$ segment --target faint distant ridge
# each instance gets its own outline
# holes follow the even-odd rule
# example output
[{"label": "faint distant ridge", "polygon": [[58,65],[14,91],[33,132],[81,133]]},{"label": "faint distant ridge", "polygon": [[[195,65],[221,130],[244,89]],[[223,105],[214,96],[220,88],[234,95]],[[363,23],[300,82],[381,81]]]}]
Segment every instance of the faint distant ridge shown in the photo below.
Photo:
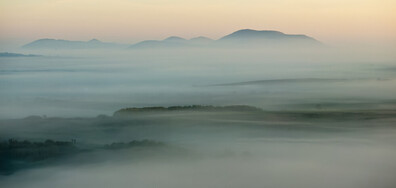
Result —
[{"label": "faint distant ridge", "polygon": [[136,49],[141,48],[165,48],[186,47],[201,47],[208,46],[215,40],[210,39],[206,37],[199,37],[193,38],[189,40],[179,37],[175,36],[171,36],[163,40],[146,40],[130,46],[128,47]]},{"label": "faint distant ridge", "polygon": [[215,106],[195,105],[191,105],[189,106],[177,106],[163,107],[159,106],[153,107],[149,107],[135,108],[137,107],[130,108],[126,108],[119,110],[114,113],[114,116],[118,116],[129,115],[136,113],[147,112],[174,112],[181,111],[202,112],[260,112],[263,110],[261,109],[256,107],[245,105],[241,105],[219,106]]},{"label": "faint distant ridge", "polygon": [[168,38],[164,40],[148,40],[140,42],[132,45],[128,48],[138,49],[136,48],[163,48],[186,47],[262,47],[283,46],[287,46],[291,47],[296,46],[306,46],[311,47],[318,46],[322,45],[322,43],[313,38],[306,35],[286,34],[278,31],[268,30],[261,30],[243,29],[234,32],[221,38],[217,40],[213,40],[203,36],[194,38],[188,40],[178,37],[173,36]]},{"label": "faint distant ridge", "polygon": [[96,39],[94,39],[87,41],[75,41],[56,39],[40,39],[35,41],[34,41],[23,46],[21,47],[24,49],[51,49],[55,50],[60,49],[90,49],[111,48],[124,48],[127,46],[122,44],[112,43],[102,42]]},{"label": "faint distant ridge", "polygon": [[42,55],[28,54],[13,53],[5,52],[0,52],[0,57],[42,57]]},{"label": "faint distant ridge", "polygon": [[128,47],[131,48],[148,48],[163,47],[161,48],[170,47],[181,47],[185,45],[187,40],[183,38],[174,36],[171,36],[161,41],[155,40],[148,40],[140,42],[131,46]]},{"label": "faint distant ridge", "polygon": [[207,37],[201,36],[193,38],[191,38],[190,41],[195,42],[201,43],[208,42],[213,42],[214,40]]}]

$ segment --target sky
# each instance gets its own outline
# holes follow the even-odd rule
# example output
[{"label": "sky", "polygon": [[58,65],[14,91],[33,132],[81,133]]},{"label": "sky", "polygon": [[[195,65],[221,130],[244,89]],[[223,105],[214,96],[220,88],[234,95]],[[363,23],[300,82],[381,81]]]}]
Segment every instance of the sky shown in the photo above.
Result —
[{"label": "sky", "polygon": [[132,43],[148,39],[161,39],[171,36],[178,36],[186,38],[205,36],[215,39],[240,29],[275,30],[290,34],[306,34],[326,43],[333,44],[396,44],[396,0],[261,0],[124,0],[0,0],[0,42],[7,43],[23,44],[41,38],[51,38],[73,40],[88,40],[95,38],[105,41],[112,42]]}]

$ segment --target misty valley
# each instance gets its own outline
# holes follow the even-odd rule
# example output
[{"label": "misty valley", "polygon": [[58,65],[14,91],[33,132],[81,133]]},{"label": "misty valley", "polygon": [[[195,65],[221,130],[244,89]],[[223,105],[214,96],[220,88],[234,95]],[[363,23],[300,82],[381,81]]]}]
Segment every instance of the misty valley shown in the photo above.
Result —
[{"label": "misty valley", "polygon": [[[395,110],[352,111],[348,110],[328,111],[269,111],[254,107],[241,105],[233,106],[195,106],[188,106],[129,108],[120,109],[110,116],[100,115],[94,118],[70,118],[31,116],[21,119],[1,120],[0,138],[13,138],[0,143],[1,178],[5,185],[15,185],[19,187],[59,186],[58,181],[65,187],[78,186],[96,187],[106,183],[120,187],[130,187],[129,181],[148,187],[159,185],[166,187],[222,186],[226,179],[231,187],[243,186],[252,181],[259,182],[259,186],[332,187],[347,187],[352,186],[361,187],[381,184],[385,187],[392,187],[394,180],[393,176],[396,166],[393,160],[396,156],[395,147]],[[306,174],[297,180],[291,178],[302,171]],[[94,177],[101,176],[101,180],[93,182],[85,182]],[[17,182],[16,177],[28,180],[29,184]],[[47,181],[48,177],[57,179],[57,182]],[[74,176],[79,176],[78,182],[68,182],[76,180]],[[112,180],[105,178],[110,172]],[[315,181],[305,175],[315,176]],[[376,175],[371,174],[375,169]],[[288,178],[288,182],[281,179]]]},{"label": "misty valley", "polygon": [[41,39],[28,44],[12,53],[0,53],[0,187],[29,188],[55,187],[59,188],[76,187],[93,188],[102,187],[221,188],[261,187],[328,188],[393,188],[396,183],[396,65],[393,52],[385,50],[375,51],[363,48],[343,49],[325,45],[309,36],[285,34],[277,31],[256,31],[247,29],[236,31],[217,40],[200,37],[185,39],[178,37],[169,37],[163,40],[147,40],[134,44],[123,44],[102,42],[98,40],[76,41]]}]

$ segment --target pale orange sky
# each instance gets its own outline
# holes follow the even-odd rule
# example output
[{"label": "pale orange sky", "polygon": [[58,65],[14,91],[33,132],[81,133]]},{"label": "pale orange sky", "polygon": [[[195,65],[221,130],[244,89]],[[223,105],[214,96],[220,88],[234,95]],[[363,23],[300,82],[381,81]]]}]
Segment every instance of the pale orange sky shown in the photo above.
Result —
[{"label": "pale orange sky", "polygon": [[53,38],[73,40],[86,40],[97,38],[104,41],[115,42],[132,43],[147,39],[161,39],[173,35],[189,38],[203,35],[215,39],[239,29],[248,28],[262,30],[267,29],[280,31],[292,34],[305,34],[329,44],[348,43],[396,43],[396,0],[390,0],[237,0],[195,0],[191,1],[183,0],[0,0],[0,41],[11,41],[28,42],[41,38]]}]

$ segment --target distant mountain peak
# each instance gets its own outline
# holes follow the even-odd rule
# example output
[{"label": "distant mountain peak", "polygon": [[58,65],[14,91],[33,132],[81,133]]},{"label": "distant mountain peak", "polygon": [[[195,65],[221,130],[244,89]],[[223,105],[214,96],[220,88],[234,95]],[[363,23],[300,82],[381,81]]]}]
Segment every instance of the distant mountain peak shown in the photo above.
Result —
[{"label": "distant mountain peak", "polygon": [[198,37],[195,37],[190,39],[190,41],[212,41],[214,40],[207,37],[201,36]]},{"label": "distant mountain peak", "polygon": [[101,41],[97,39],[96,40],[95,38],[90,40],[87,42],[94,43],[98,43],[99,42],[100,44]]},{"label": "distant mountain peak", "polygon": [[234,42],[245,45],[261,46],[270,45],[295,45],[293,46],[300,45],[318,45],[322,43],[308,36],[299,34],[298,35],[292,34],[286,34],[278,31],[272,30],[261,30],[243,29],[234,32],[219,39],[218,41],[226,42],[224,44],[229,44]]},{"label": "distant mountain peak", "polygon": [[272,30],[260,30],[246,29],[242,29],[234,32],[235,33],[272,33],[281,34],[285,34],[281,32],[280,31]]},{"label": "distant mountain peak", "polygon": [[186,41],[186,39],[176,36],[173,36],[169,37],[163,40],[166,41]]},{"label": "distant mountain peak", "polygon": [[234,32],[228,35],[221,38],[220,40],[233,39],[240,39],[245,38],[243,39],[250,38],[278,38],[287,36],[287,35],[281,32],[273,30],[257,30],[247,29],[243,29]]}]

